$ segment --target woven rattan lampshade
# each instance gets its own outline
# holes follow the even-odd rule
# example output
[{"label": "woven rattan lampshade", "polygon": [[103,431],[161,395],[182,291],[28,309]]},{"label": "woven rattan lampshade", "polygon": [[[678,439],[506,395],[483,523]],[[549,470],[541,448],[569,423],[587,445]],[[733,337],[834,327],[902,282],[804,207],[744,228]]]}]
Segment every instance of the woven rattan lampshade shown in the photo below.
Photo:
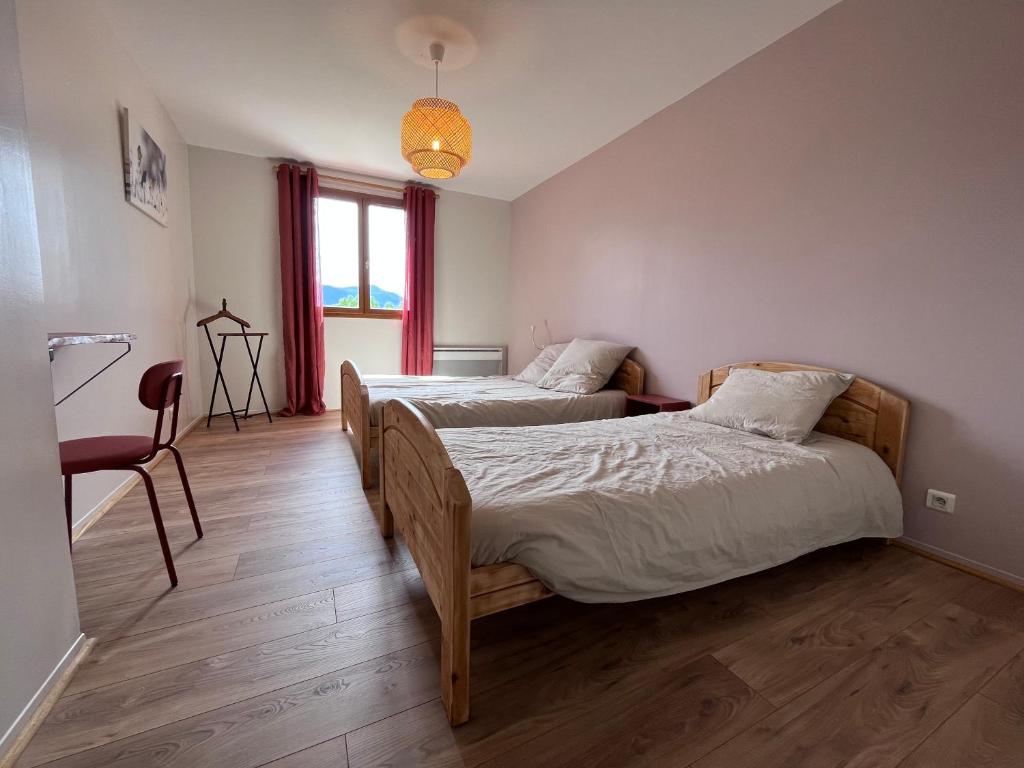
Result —
[{"label": "woven rattan lampshade", "polygon": [[444,55],[444,47],[439,42],[430,46],[431,59],[435,66],[435,96],[416,100],[402,120],[401,135],[401,147],[402,155],[419,175],[432,179],[448,179],[458,176],[463,168],[470,162],[472,154],[472,127],[454,102],[437,97],[437,68]]},{"label": "woven rattan lampshade", "polygon": [[433,179],[446,179],[458,176],[464,166],[470,162],[472,154],[472,128],[455,103],[441,98],[431,97],[416,100],[403,118],[401,133],[402,155],[419,175]]}]

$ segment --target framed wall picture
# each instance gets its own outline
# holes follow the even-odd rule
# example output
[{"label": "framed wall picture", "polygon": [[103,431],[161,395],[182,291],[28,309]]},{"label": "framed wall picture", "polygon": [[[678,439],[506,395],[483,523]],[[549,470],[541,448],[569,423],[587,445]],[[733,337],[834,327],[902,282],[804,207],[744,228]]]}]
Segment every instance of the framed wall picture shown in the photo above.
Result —
[{"label": "framed wall picture", "polygon": [[163,225],[167,226],[168,207],[167,156],[143,126],[132,120],[128,108],[121,110],[121,126],[125,195],[127,201]]}]

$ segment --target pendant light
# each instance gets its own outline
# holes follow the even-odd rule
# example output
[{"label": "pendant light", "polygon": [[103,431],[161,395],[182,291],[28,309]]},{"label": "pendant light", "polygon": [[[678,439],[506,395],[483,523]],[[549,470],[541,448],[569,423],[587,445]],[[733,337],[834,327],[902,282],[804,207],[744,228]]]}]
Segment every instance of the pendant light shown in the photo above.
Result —
[{"label": "pendant light", "polygon": [[456,104],[438,96],[438,69],[444,55],[444,45],[436,42],[430,45],[430,55],[435,67],[435,96],[416,100],[402,120],[401,135],[401,147],[402,155],[419,175],[432,179],[448,179],[458,176],[464,167],[470,162],[472,153],[472,128],[469,122],[462,114]]}]

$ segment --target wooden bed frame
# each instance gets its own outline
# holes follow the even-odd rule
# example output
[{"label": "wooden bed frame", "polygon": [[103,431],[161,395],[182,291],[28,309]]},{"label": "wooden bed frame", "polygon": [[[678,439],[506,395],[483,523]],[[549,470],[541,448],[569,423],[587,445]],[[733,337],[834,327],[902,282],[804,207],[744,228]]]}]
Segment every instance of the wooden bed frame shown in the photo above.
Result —
[{"label": "wooden bed frame", "polygon": [[[424,416],[409,403],[398,398],[384,405],[378,521],[383,536],[391,537],[396,529],[403,535],[442,623],[441,670],[441,696],[451,725],[463,724],[469,717],[469,666],[470,624],[474,619],[549,597],[552,593],[525,567],[510,563],[473,567],[469,556],[472,500],[462,474],[453,465],[438,435]],[[866,445],[881,456],[899,483],[909,414],[909,402],[873,383],[857,378],[846,393],[835,400],[815,428],[820,431]],[[751,362],[717,368],[700,376],[700,402],[706,401],[734,367],[753,367],[775,372],[797,370],[832,370],[810,366],[783,363]]]},{"label": "wooden bed frame", "polygon": [[[346,359],[340,368],[342,405],[341,410],[341,429],[351,429],[357,445],[357,455],[361,471],[363,489],[371,488],[376,483],[378,475],[379,437],[379,426],[371,425],[368,389],[356,364]],[[638,363],[626,358],[607,385],[605,389],[623,389],[628,395],[643,394],[645,374],[644,368]]]}]

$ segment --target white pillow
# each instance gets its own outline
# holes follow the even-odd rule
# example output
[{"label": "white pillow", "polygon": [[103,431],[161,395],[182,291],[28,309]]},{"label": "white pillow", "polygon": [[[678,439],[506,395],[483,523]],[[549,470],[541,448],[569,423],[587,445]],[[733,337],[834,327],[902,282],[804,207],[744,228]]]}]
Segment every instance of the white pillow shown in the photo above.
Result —
[{"label": "white pillow", "polygon": [[733,368],[724,382],[706,402],[690,410],[689,418],[699,421],[742,430],[788,442],[801,442],[808,436],[833,400],[847,389],[855,378],[852,374],[817,371],[797,371],[776,373],[755,369]]},{"label": "white pillow", "polygon": [[593,394],[602,388],[611,378],[633,347],[601,341],[577,339],[573,340],[537,384],[537,387],[581,394]]},{"label": "white pillow", "polygon": [[547,372],[562,353],[569,346],[569,342],[554,344],[550,344],[544,347],[531,363],[513,379],[536,385]]}]

